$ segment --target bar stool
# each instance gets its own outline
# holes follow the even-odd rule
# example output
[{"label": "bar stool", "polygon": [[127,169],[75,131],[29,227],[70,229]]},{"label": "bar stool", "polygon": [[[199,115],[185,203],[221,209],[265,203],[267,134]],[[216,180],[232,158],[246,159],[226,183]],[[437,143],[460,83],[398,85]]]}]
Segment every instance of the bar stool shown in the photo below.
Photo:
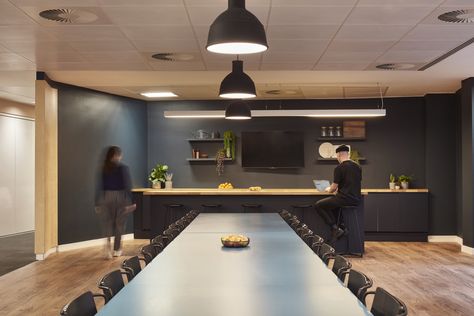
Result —
[{"label": "bar stool", "polygon": [[360,227],[360,220],[358,217],[358,212],[359,206],[347,206],[339,208],[338,214],[337,225],[345,227],[348,231],[348,234],[343,236],[346,240],[346,248],[344,252],[350,254],[358,255],[362,257],[364,250],[364,239]]},{"label": "bar stool", "polygon": [[302,221],[304,221],[304,213],[305,209],[312,208],[314,207],[314,205],[308,204],[299,204],[297,205],[292,205],[293,210],[293,214],[297,216]]},{"label": "bar stool", "polygon": [[182,216],[181,213],[184,213],[184,204],[171,203],[169,204],[165,204],[166,210],[166,217],[167,221],[166,222],[166,226],[167,226],[174,222]]},{"label": "bar stool", "polygon": [[220,204],[201,204],[201,205],[203,208],[203,212],[206,213],[218,213],[220,208],[223,206]]},{"label": "bar stool", "polygon": [[241,205],[243,208],[243,213],[254,213],[261,212],[261,209],[262,205],[260,204],[245,203]]}]

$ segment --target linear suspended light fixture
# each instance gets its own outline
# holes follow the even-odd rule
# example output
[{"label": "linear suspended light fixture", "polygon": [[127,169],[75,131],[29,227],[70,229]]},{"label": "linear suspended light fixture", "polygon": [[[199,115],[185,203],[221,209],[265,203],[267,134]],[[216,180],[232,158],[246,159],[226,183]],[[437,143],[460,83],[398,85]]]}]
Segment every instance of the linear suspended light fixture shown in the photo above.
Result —
[{"label": "linear suspended light fixture", "polygon": [[245,99],[252,98],[256,97],[256,90],[255,85],[253,81],[247,74],[243,72],[243,61],[239,60],[232,60],[232,72],[227,75],[221,82],[219,92],[219,96],[223,98],[238,99]]},{"label": "linear suspended light fixture", "polygon": [[227,107],[225,111],[225,119],[236,120],[247,120],[252,118],[250,106],[244,101],[235,101],[237,102],[230,103]]},{"label": "linear suspended light fixture", "polygon": [[[326,118],[359,118],[382,117],[386,116],[386,109],[343,109],[321,110],[291,110],[251,110],[251,117],[303,117]],[[226,118],[226,113],[222,110],[216,110],[214,111],[164,111],[164,116],[167,118]]]},{"label": "linear suspended light fixture", "polygon": [[228,0],[228,9],[219,15],[210,26],[208,37],[208,41],[206,47],[208,51],[223,54],[246,54],[259,53],[268,49],[264,27],[257,17],[250,12],[245,7],[245,0]]}]

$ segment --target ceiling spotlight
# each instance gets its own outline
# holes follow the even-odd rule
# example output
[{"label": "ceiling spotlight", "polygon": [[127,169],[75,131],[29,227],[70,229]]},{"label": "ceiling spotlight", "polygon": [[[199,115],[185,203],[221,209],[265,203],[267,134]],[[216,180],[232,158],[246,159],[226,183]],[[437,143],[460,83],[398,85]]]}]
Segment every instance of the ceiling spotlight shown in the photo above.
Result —
[{"label": "ceiling spotlight", "polygon": [[175,94],[175,93],[167,91],[164,91],[160,92],[149,92],[139,93],[143,96],[150,98],[154,98],[171,97],[175,97],[179,96]]},{"label": "ceiling spotlight", "polygon": [[215,53],[228,54],[246,54],[259,53],[268,49],[264,27],[257,17],[250,12],[245,7],[245,0],[228,0],[228,9],[219,15],[210,26],[208,37],[208,41],[206,46],[207,50]]},{"label": "ceiling spotlight", "polygon": [[228,105],[225,111],[225,119],[238,120],[244,120],[251,119],[251,110],[248,104],[244,101],[237,101]]},{"label": "ceiling spotlight", "polygon": [[240,99],[244,99],[256,97],[256,91],[255,84],[249,76],[243,72],[243,61],[239,60],[233,60],[232,63],[232,72],[225,77],[221,83],[220,87],[219,96],[223,98]]}]

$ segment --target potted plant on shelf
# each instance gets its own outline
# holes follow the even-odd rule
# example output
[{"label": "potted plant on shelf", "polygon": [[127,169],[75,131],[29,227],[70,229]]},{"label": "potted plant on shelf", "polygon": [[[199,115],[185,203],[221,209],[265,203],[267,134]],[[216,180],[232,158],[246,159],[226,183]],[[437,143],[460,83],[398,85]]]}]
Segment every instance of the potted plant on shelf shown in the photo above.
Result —
[{"label": "potted plant on shelf", "polygon": [[395,175],[391,174],[390,175],[389,180],[390,180],[389,184],[389,188],[390,190],[394,190],[395,188],[396,183],[394,182],[396,182],[396,178]]},{"label": "potted plant on shelf", "polygon": [[216,154],[216,169],[218,176],[221,176],[224,172],[224,161],[226,156],[225,151],[226,150],[222,148],[218,150]]},{"label": "potted plant on shelf", "polygon": [[172,189],[172,183],[173,173],[170,173],[166,172],[164,176],[165,180],[165,189]]},{"label": "potted plant on shelf", "polygon": [[413,179],[413,177],[412,176],[400,175],[398,181],[399,179],[400,184],[402,189],[406,189],[405,190],[409,188],[409,184]]},{"label": "potted plant on shelf", "polygon": [[228,159],[229,158],[235,159],[235,144],[236,140],[235,135],[232,131],[228,130],[229,131],[225,131],[223,135],[224,141],[224,147],[225,155]]},{"label": "potted plant on shelf", "polygon": [[168,166],[163,164],[157,164],[152,170],[149,175],[148,180],[152,183],[152,187],[155,189],[161,189],[161,185],[166,181],[165,176],[168,170]]}]

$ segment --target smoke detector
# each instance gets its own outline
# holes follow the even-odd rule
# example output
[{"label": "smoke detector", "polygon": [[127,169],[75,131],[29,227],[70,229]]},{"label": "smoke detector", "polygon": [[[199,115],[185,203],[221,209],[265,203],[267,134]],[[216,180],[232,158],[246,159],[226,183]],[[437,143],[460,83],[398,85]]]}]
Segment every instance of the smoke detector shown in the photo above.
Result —
[{"label": "smoke detector", "polygon": [[407,70],[412,69],[416,66],[414,64],[406,63],[388,63],[384,64],[381,64],[376,66],[376,68],[386,70]]},{"label": "smoke detector", "polygon": [[463,10],[457,10],[444,13],[438,16],[438,19],[445,22],[454,23],[473,23],[474,21],[474,10],[470,9],[465,9]]},{"label": "smoke detector", "polygon": [[157,53],[153,55],[152,54],[152,58],[162,61],[168,61],[173,62],[177,61],[177,62],[194,60],[193,59],[195,58],[194,55],[186,53]]},{"label": "smoke detector", "polygon": [[57,9],[51,9],[42,11],[38,14],[41,18],[48,20],[68,24],[80,23],[81,24],[86,23],[90,23],[96,21],[99,17],[97,15],[91,12],[82,9],[72,8],[59,8]]}]

